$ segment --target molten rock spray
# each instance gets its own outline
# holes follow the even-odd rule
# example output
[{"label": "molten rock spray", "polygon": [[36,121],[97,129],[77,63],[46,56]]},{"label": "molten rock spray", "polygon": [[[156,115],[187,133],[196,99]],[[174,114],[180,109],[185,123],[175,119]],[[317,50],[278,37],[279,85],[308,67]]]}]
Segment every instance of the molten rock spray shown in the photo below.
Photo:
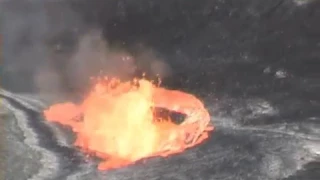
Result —
[{"label": "molten rock spray", "polygon": [[[54,105],[44,111],[45,118],[49,121],[56,122],[71,127],[76,136],[75,146],[79,147],[85,152],[95,155],[103,160],[98,167],[101,170],[111,169],[126,166],[144,158],[155,156],[166,156],[181,152],[202,142],[208,137],[208,133],[214,128],[210,123],[210,116],[208,112],[201,101],[194,96],[190,94],[175,90],[170,90],[156,86],[152,82],[145,79],[136,79],[132,81],[122,82],[117,79],[100,78],[96,82],[92,90],[85,99],[82,104],[77,105],[69,102]],[[169,118],[156,117],[155,110],[157,107],[185,114],[187,118],[180,124],[176,124]]]}]

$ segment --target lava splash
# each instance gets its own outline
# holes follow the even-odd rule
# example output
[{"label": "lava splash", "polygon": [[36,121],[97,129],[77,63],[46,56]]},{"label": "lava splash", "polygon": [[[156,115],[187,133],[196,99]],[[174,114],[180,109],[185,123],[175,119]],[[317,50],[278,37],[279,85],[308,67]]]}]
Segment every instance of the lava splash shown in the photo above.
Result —
[{"label": "lava splash", "polygon": [[[76,133],[76,140],[74,144],[86,153],[95,155],[103,160],[99,164],[98,169],[104,170],[123,167],[142,159],[154,156],[160,156],[165,157],[172,154],[179,153],[204,141],[209,136],[209,132],[214,129],[210,122],[210,116],[203,103],[193,95],[184,92],[162,88],[145,79],[136,79],[132,81],[122,82],[117,79],[100,78],[94,85],[91,91],[81,104],[76,104],[69,102],[53,105],[44,111],[44,116],[48,121],[55,122],[71,127],[73,132]],[[172,111],[181,113],[186,115],[185,120],[180,124],[174,123],[171,118],[156,117],[155,108],[162,108]]]}]

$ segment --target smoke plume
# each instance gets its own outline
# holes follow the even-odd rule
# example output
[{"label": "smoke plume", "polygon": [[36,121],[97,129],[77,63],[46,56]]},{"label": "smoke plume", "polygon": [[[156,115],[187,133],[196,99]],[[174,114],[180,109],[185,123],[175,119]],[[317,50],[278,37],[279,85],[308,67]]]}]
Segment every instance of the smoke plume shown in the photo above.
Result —
[{"label": "smoke plume", "polygon": [[129,53],[127,50],[113,47],[106,41],[99,24],[93,26],[84,22],[81,15],[73,10],[67,2],[33,1],[35,2],[23,1],[9,1],[2,4],[0,11],[3,13],[2,33],[5,38],[3,44],[4,64],[2,84],[4,88],[13,91],[38,93],[45,94],[49,93],[80,92],[88,87],[90,77],[102,74],[127,79],[135,76],[144,72],[152,76],[165,77],[170,74],[170,68],[154,51],[149,48],[141,46],[134,52]]}]

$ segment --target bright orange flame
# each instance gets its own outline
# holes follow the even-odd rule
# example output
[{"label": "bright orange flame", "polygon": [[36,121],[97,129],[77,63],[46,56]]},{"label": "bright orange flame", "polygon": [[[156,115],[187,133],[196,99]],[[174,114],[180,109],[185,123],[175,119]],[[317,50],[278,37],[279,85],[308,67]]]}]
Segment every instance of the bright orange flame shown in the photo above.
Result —
[{"label": "bright orange flame", "polygon": [[[208,137],[208,132],[214,129],[210,124],[210,117],[202,102],[192,95],[179,91],[169,90],[157,87],[152,83],[144,79],[135,80],[132,82],[121,82],[116,79],[105,79],[97,82],[88,96],[81,105],[76,105],[70,102],[51,106],[44,114],[47,120],[57,122],[64,125],[70,126],[77,135],[75,145],[79,147],[84,151],[91,153],[103,159],[98,168],[102,170],[121,167],[131,164],[141,159],[153,156],[167,156],[172,154],[181,152],[188,148],[200,143]],[[169,119],[161,119],[155,116],[154,107],[160,107],[186,114],[186,118],[179,126]],[[83,115],[82,120],[78,115]]]}]

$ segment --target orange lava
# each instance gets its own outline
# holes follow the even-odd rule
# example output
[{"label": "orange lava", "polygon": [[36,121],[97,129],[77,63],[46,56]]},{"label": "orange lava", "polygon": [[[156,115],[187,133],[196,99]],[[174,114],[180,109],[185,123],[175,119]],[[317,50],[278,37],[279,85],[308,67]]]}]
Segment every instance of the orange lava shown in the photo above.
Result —
[{"label": "orange lava", "polygon": [[[83,103],[78,105],[68,102],[54,105],[44,111],[45,118],[49,121],[56,122],[71,127],[77,136],[75,144],[87,153],[93,154],[103,160],[99,165],[97,169],[104,170],[126,166],[144,158],[155,156],[166,156],[184,151],[187,148],[197,145],[207,138],[209,131],[213,130],[213,126],[210,123],[210,116],[208,112],[201,101],[194,96],[180,91],[173,90],[169,90],[155,86],[152,82],[144,79],[135,79],[134,81],[122,82],[116,79],[111,79],[103,78],[98,81]],[[176,124],[168,118],[166,119],[155,116],[154,109],[156,107],[165,108],[171,111],[176,111],[186,115],[185,120],[180,124]]]}]

